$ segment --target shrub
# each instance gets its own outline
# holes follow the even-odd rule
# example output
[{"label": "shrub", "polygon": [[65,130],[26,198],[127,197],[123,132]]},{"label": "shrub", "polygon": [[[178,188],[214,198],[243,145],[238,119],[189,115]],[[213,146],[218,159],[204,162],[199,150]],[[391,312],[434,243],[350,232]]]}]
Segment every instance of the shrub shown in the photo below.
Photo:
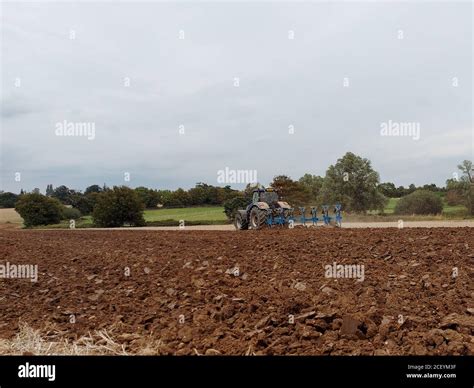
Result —
[{"label": "shrub", "polygon": [[144,206],[137,193],[133,190],[125,186],[118,187],[116,186],[112,189],[98,194],[97,201],[92,214],[94,225],[102,227],[119,227],[128,224],[132,226],[141,226],[145,225],[145,221],[143,215]]},{"label": "shrub", "polygon": [[72,206],[80,211],[82,215],[88,215],[92,213],[94,207],[97,200],[97,196],[100,194],[95,192],[91,192],[88,194],[82,194],[78,193],[73,195],[71,198],[71,202]]},{"label": "shrub", "polygon": [[439,196],[432,192],[424,190],[418,190],[406,196],[401,198],[397,203],[394,210],[394,214],[415,214],[419,215],[438,214],[442,213],[443,207],[442,201]]},{"label": "shrub", "polygon": [[0,208],[14,208],[17,200],[18,200],[18,195],[10,192],[1,192],[0,195]]},{"label": "shrub", "polygon": [[244,209],[247,207],[250,202],[250,200],[246,198],[237,196],[224,202],[223,207],[224,205],[224,212],[229,219],[233,220],[238,209]]},{"label": "shrub", "polygon": [[62,209],[62,205],[58,200],[36,193],[27,194],[21,195],[16,203],[15,209],[20,215],[23,218],[25,226],[28,227],[39,225],[45,225],[59,223],[61,219]]},{"label": "shrub", "polygon": [[448,205],[451,206],[462,205],[463,203],[463,199],[462,195],[459,190],[456,190],[452,189],[447,192],[445,199]]},{"label": "shrub", "polygon": [[82,215],[80,211],[78,209],[74,208],[63,207],[62,210],[62,217],[60,217],[64,220],[69,220],[73,219],[75,220],[79,219]]}]

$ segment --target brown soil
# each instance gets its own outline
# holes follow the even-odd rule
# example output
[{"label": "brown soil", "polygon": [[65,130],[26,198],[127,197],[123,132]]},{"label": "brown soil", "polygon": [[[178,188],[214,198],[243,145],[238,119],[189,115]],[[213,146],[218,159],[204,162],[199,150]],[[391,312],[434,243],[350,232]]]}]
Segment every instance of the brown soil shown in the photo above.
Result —
[{"label": "brown soil", "polygon": [[[1,320],[0,338],[12,338],[24,322],[47,335],[53,332],[65,339],[73,341],[94,330],[109,329],[130,354],[152,344],[151,353],[160,354],[474,354],[474,234],[470,228],[402,229],[296,229],[290,230],[273,229],[254,232],[184,231],[40,231],[8,230],[0,231],[0,264],[39,264],[39,279],[35,284],[26,279],[0,279]],[[364,265],[366,278],[362,282],[346,278],[333,279],[325,277],[325,266],[334,263]],[[452,277],[454,266],[459,276]],[[75,316],[75,323],[70,322],[71,315]],[[131,276],[126,276],[127,266]]]}]

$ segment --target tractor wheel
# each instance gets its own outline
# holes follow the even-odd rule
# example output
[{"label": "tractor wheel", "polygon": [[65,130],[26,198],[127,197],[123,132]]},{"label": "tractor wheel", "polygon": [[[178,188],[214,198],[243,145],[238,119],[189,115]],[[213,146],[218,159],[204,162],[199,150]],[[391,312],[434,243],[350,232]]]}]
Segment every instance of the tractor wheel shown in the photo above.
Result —
[{"label": "tractor wheel", "polygon": [[261,229],[265,227],[266,225],[267,214],[265,210],[262,210],[256,207],[255,207],[251,210],[250,215],[250,227],[253,229]]},{"label": "tractor wheel", "polygon": [[237,213],[234,220],[234,225],[237,230],[247,230],[249,226],[247,221],[244,217],[243,218],[241,213]]}]

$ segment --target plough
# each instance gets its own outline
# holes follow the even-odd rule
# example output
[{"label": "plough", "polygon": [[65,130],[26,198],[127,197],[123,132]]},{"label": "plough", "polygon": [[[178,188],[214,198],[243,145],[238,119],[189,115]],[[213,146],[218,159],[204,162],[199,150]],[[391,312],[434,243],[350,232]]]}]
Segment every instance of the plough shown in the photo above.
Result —
[{"label": "plough", "polygon": [[298,207],[300,215],[299,217],[294,217],[294,208],[289,208],[287,212],[285,213],[284,209],[280,208],[274,209],[266,209],[267,213],[266,224],[269,226],[277,225],[284,226],[288,224],[289,226],[294,225],[295,221],[299,221],[303,226],[307,226],[307,223],[311,223],[312,226],[317,226],[319,221],[323,222],[324,225],[330,225],[333,219],[336,226],[341,226],[342,222],[341,208],[341,204],[336,204],[334,210],[334,216],[329,216],[329,205],[322,205],[322,213],[321,217],[318,217],[316,206],[310,206],[310,213],[311,217],[306,217],[306,207]]},{"label": "plough", "polygon": [[300,219],[301,224],[306,225],[307,222],[311,222],[313,226],[317,226],[317,221],[322,221],[326,225],[330,225],[331,221],[334,220],[337,226],[341,226],[342,223],[341,206],[340,204],[336,204],[334,208],[334,215],[332,216],[329,215],[329,205],[322,205],[322,218],[318,217],[317,212],[317,206],[311,206],[310,210],[311,217],[306,219],[305,212],[306,211],[305,207],[299,207],[300,213],[301,214]]}]

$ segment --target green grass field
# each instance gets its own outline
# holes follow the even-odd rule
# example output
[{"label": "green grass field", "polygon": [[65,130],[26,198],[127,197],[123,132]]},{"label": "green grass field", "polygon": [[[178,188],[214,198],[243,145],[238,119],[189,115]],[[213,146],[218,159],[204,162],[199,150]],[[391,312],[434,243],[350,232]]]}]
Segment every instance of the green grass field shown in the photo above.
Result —
[{"label": "green grass field", "polygon": [[[219,206],[211,206],[207,207],[193,207],[185,208],[163,209],[146,209],[144,212],[144,216],[147,226],[178,226],[180,220],[184,220],[185,225],[214,225],[227,224],[228,221],[224,213],[224,208]],[[76,221],[76,228],[87,228],[93,226],[92,217],[90,216],[85,216]],[[51,225],[46,226],[49,228],[69,228],[69,221],[63,221],[59,224]]]},{"label": "green grass field", "polygon": [[191,221],[189,222],[203,221],[219,223],[226,223],[227,219],[224,213],[224,208],[219,206],[214,207],[194,207],[186,208],[166,209],[146,210],[144,215],[146,222],[156,222],[173,220],[177,222],[180,220]]},{"label": "green grass field", "polygon": [[393,214],[396,205],[399,200],[399,198],[389,198],[389,200],[384,210],[385,213],[388,214]]}]

